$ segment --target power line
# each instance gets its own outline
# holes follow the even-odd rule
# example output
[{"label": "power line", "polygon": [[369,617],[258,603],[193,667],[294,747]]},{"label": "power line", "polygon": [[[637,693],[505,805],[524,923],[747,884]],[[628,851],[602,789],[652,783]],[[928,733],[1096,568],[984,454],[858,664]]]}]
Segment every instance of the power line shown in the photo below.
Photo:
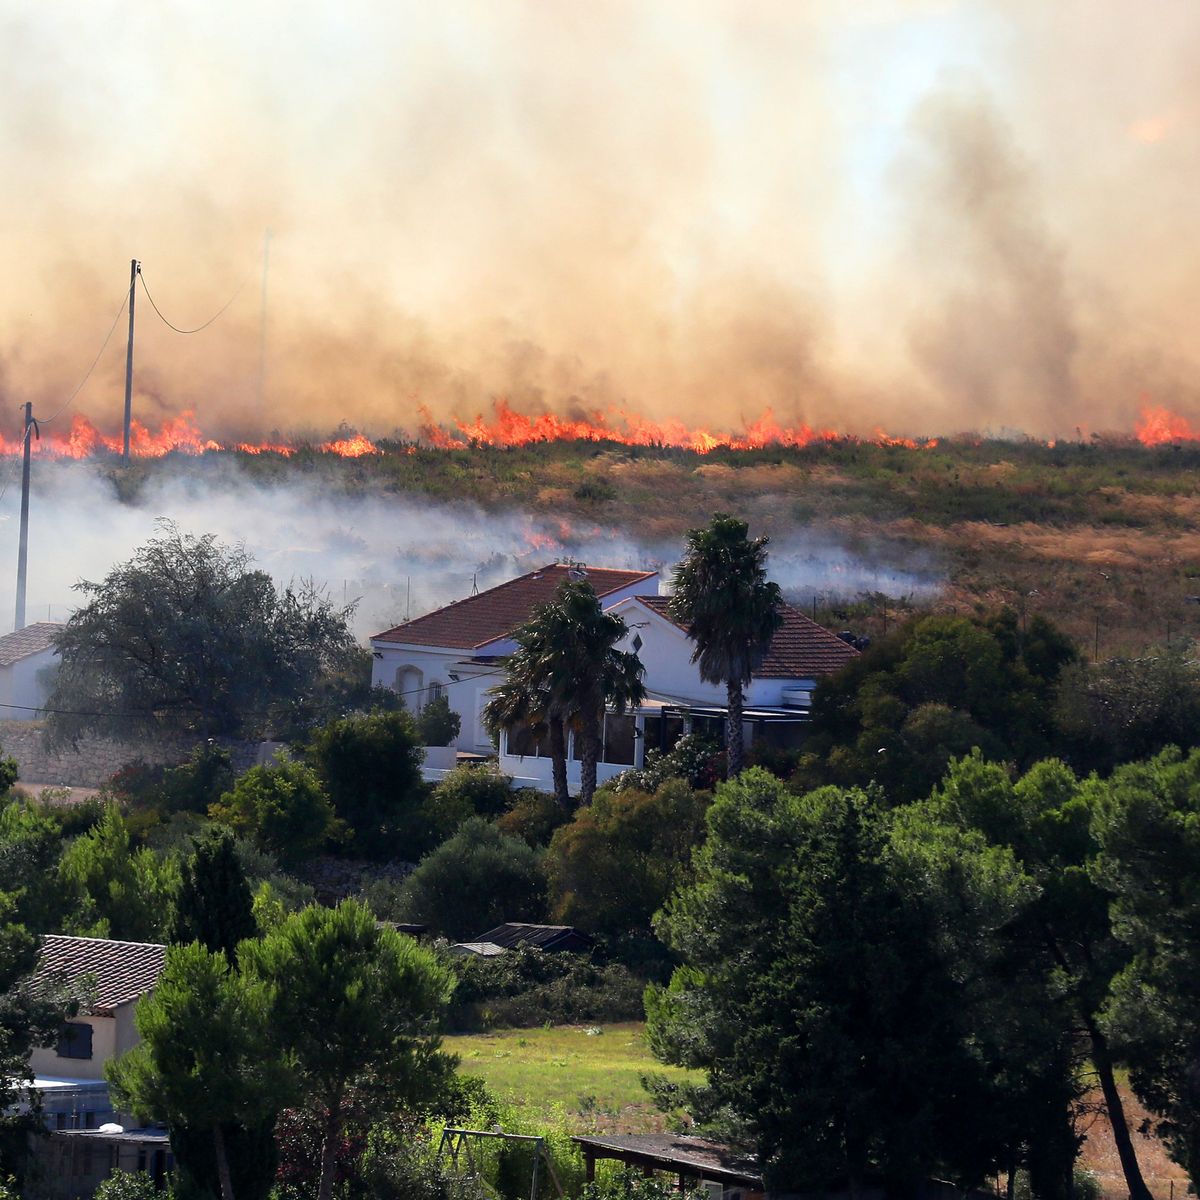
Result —
[{"label": "power line", "polygon": [[215,322],[230,306],[244,288],[252,273],[246,275],[225,304],[208,320],[195,328],[189,329],[180,328],[169,321],[159,309],[150,292],[143,272],[139,269],[138,273],[143,290],[157,315],[169,328],[178,333],[188,335],[197,333],[205,329]]},{"label": "power line", "polygon": [[127,297],[123,291],[121,304],[117,312],[100,348],[81,381],[57,410],[51,416],[40,419],[40,423],[48,423],[57,417],[73,402],[88,380],[109,342],[126,307]]}]

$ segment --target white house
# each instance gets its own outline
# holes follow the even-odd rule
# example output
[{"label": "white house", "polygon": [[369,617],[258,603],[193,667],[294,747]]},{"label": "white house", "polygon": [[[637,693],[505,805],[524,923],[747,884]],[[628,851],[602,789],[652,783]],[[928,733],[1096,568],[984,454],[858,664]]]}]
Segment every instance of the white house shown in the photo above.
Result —
[{"label": "white house", "polygon": [[128,1171],[146,1169],[160,1181],[173,1164],[166,1130],[127,1128],[128,1116],[113,1110],[104,1073],[105,1063],[136,1045],[140,1039],[133,1020],[136,1001],[153,990],[164,967],[165,945],[49,934],[43,938],[35,981],[85,983],[91,1003],[67,1025],[54,1045],[34,1049],[29,1061],[41,1113],[51,1137],[35,1142],[49,1193],[60,1200],[89,1196],[115,1166]]},{"label": "white house", "polygon": [[[623,617],[629,630],[620,648],[636,652],[645,666],[646,702],[627,715],[606,714],[597,779],[602,783],[632,766],[642,766],[647,749],[669,750],[684,732],[702,732],[722,742],[727,708],[724,687],[703,682],[691,657],[694,647],[683,628],[668,615],[669,596],[637,595],[606,606]],[[748,744],[756,742],[784,748],[798,745],[810,716],[811,694],[819,679],[838,670],[859,655],[856,649],[791,606],[783,606],[783,619],[762,664],[745,690],[743,729]],[[553,785],[548,746],[519,729],[501,736],[500,767],[523,783],[548,789]],[[573,734],[569,738],[568,780],[571,787],[578,787],[580,767]]]},{"label": "white house", "polygon": [[0,637],[0,720],[33,720],[39,717],[39,709],[44,706],[50,689],[50,676],[59,658],[52,642],[64,627],[60,623],[38,622]]},{"label": "white house", "polygon": [[456,748],[464,752],[490,754],[495,749],[480,717],[489,691],[503,674],[498,661],[516,648],[510,633],[527,619],[536,604],[550,600],[560,583],[567,578],[585,578],[593,587],[606,609],[637,595],[658,595],[658,572],[599,568],[554,564],[529,573],[373,636],[370,640],[373,660],[372,684],[389,687],[401,694],[406,707],[416,713],[434,698],[444,695],[462,720]]}]

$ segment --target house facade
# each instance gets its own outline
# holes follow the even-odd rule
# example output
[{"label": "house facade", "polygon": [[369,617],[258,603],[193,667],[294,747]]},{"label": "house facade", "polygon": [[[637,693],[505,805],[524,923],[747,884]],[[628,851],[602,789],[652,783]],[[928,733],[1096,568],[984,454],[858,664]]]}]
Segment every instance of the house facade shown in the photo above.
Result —
[{"label": "house facade", "polygon": [[444,696],[462,721],[454,749],[471,754],[493,754],[495,748],[481,718],[490,690],[502,677],[501,659],[516,648],[510,633],[527,619],[536,605],[551,600],[560,583],[569,578],[587,579],[606,608],[637,595],[657,596],[660,580],[656,571],[624,570],[552,564],[373,636],[370,641],[373,656],[372,683],[398,691],[407,709],[416,713],[437,696]]},{"label": "house facade", "polygon": [[[669,596],[636,595],[607,606],[624,618],[628,631],[619,647],[638,654],[645,668],[646,701],[634,711],[620,715],[610,712],[605,715],[601,756],[596,769],[600,784],[631,767],[641,767],[649,749],[669,750],[684,733],[700,732],[718,742],[723,741],[727,709],[725,687],[704,682],[691,658],[694,647],[684,628],[669,616]],[[744,695],[743,731],[746,743],[786,748],[798,746],[810,717],[812,694],[819,680],[844,666],[858,656],[858,650],[793,607],[783,605],[781,625]],[[552,789],[552,772],[548,745],[518,729],[501,735],[500,764],[518,785]],[[579,786],[580,764],[574,735],[568,737],[568,783],[573,789]]]},{"label": "house facade", "polygon": [[53,671],[59,659],[53,642],[63,627],[60,623],[38,622],[0,637],[0,719],[27,721],[38,719],[49,694]]}]

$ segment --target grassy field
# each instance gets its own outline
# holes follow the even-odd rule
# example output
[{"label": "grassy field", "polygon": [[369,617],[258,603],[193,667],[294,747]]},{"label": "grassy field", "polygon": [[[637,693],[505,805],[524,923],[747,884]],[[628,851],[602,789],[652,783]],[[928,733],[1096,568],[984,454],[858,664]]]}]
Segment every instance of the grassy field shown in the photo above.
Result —
[{"label": "grassy field", "polygon": [[646,1048],[642,1024],[629,1023],[591,1027],[573,1026],[501,1031],[485,1034],[457,1036],[446,1039],[446,1048],[460,1056],[462,1072],[482,1077],[493,1092],[529,1111],[530,1116],[552,1119],[561,1112],[575,1128],[628,1132],[648,1132],[663,1129],[663,1118],[640,1085],[640,1075],[657,1071],[673,1079],[685,1080],[689,1073],[657,1063]]}]

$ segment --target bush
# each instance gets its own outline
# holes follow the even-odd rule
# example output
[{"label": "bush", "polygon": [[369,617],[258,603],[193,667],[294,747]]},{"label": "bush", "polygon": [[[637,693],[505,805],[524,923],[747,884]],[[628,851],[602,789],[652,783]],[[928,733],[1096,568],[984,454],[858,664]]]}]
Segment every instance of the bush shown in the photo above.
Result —
[{"label": "bush", "polygon": [[329,839],[338,835],[340,824],[315,772],[300,762],[281,761],[272,766],[257,766],[244,773],[210,810],[212,819],[227,825],[239,835],[249,838],[258,850],[275,855],[281,862],[288,863],[310,857]]},{"label": "bush", "polygon": [[584,1187],[580,1200],[702,1200],[708,1194],[694,1184],[688,1183],[681,1190],[674,1179],[664,1179],[658,1176],[643,1176],[619,1169],[612,1169],[603,1176]]},{"label": "bush", "polygon": [[692,788],[711,789],[725,776],[725,752],[712,740],[695,733],[682,736],[673,748],[665,754],[657,750],[647,750],[645,767],[622,772],[609,785],[618,791],[631,790],[654,792],[668,779],[684,779]]},{"label": "bush", "polygon": [[496,764],[491,762],[475,765],[463,763],[448,773],[445,778],[434,787],[431,799],[440,807],[464,814],[464,818],[473,815],[497,817],[508,809],[512,797],[511,778],[502,772]]},{"label": "bush", "polygon": [[439,747],[450,745],[459,734],[461,726],[461,719],[458,713],[451,709],[447,698],[443,695],[431,700],[424,708],[417,719],[417,731],[423,745]]},{"label": "bush", "polygon": [[386,857],[395,852],[412,854],[425,846],[421,806],[426,794],[421,780],[421,752],[419,738],[411,717],[406,712],[378,712],[336,720],[317,731],[306,750],[308,760],[320,779],[338,817],[353,830],[355,851],[369,857]]},{"label": "bush", "polygon": [[424,858],[403,886],[398,904],[405,920],[428,924],[433,931],[457,941],[473,937],[506,920],[539,921],[545,912],[545,881],[539,855],[523,841],[507,836],[477,816],[467,821],[455,835]]},{"label": "bush", "polygon": [[114,1168],[110,1175],[97,1186],[94,1195],[96,1200],[164,1200],[170,1193],[158,1191],[152,1176],[144,1171],[129,1172]]},{"label": "bush", "polygon": [[547,846],[555,830],[567,822],[569,816],[552,795],[529,788],[524,788],[510,793],[508,810],[496,820],[495,824],[501,831],[511,836],[523,838],[531,847],[540,848]]},{"label": "bush", "polygon": [[711,793],[694,790],[681,778],[662,783],[653,794],[631,790],[599,789],[591,805],[577,811],[572,821],[555,831],[545,859],[552,919],[563,923],[584,925],[591,932],[613,935],[650,931],[650,920],[689,871],[692,852],[704,839],[704,817],[711,800]]},{"label": "bush", "polygon": [[645,982],[620,963],[599,964],[588,956],[568,953],[548,953],[533,947],[520,947],[495,958],[468,956],[454,961],[459,983],[453,998],[449,1021],[458,1030],[476,1030],[492,1027],[529,1028],[547,1024],[609,1023],[642,1019]]}]

